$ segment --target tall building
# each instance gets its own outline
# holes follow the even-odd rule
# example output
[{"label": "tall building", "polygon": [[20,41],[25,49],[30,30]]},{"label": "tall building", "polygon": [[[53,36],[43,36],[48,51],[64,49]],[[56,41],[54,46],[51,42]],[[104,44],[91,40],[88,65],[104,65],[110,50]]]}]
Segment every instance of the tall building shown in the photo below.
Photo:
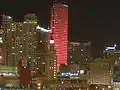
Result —
[{"label": "tall building", "polygon": [[85,61],[88,61],[91,57],[91,43],[89,42],[80,42],[82,43],[78,42],[69,42],[68,45],[68,64],[74,63],[78,64],[79,63],[81,65],[85,63],[87,62]]},{"label": "tall building", "polygon": [[50,47],[49,54],[48,67],[48,80],[55,80],[57,77],[57,61],[56,58],[57,60],[56,56],[56,52],[54,46],[54,40],[50,40]]},{"label": "tall building", "polygon": [[42,32],[41,28],[36,28],[37,30],[37,41],[36,52],[36,56],[37,70],[40,75],[47,75],[48,73],[48,66],[49,54],[48,45],[49,41],[48,43],[49,39],[48,41],[49,32],[44,32],[45,29],[47,31],[45,28]]},{"label": "tall building", "polygon": [[[18,66],[18,63],[21,62],[21,67],[26,68],[30,68],[32,72],[32,75],[36,73],[38,74],[36,75],[40,75],[42,74],[47,75],[48,73],[47,62],[49,57],[48,52],[49,54],[48,45],[48,38],[49,32],[44,32],[44,30],[42,31],[43,28],[39,30],[35,28],[38,26],[37,20],[37,16],[34,14],[28,14],[24,16],[24,22],[14,22],[12,18],[12,17],[4,15],[3,14],[2,27],[3,33],[1,37],[0,38],[0,46],[3,46],[3,50],[2,49],[1,47],[0,52],[0,60],[4,59],[4,64],[8,66]],[[3,54],[3,58],[1,55]],[[3,53],[1,52],[3,51]]]},{"label": "tall building", "polygon": [[60,64],[67,64],[67,54],[68,38],[68,9],[67,5],[57,2],[56,2],[58,0],[55,0],[55,1],[53,4],[51,11],[51,22],[50,27],[52,31],[52,34],[51,34],[54,40],[55,44],[56,53],[57,57],[57,71],[59,71],[59,68]]},{"label": "tall building", "polygon": [[20,35],[21,30],[22,26],[22,23],[17,23],[13,21],[12,17],[4,15],[3,14],[2,21],[2,25],[3,35],[2,33],[3,41],[3,54],[4,64],[8,66],[17,66],[18,64],[18,60],[19,62],[21,55],[20,57],[20,53],[22,53],[20,49],[21,49],[20,44],[19,44],[21,41],[20,37],[21,39],[22,37]]},{"label": "tall building", "polygon": [[37,41],[37,37],[36,33],[37,33],[36,29],[37,25],[37,16],[34,14],[28,14],[24,16],[24,20],[22,29],[23,31],[24,38],[23,41],[24,39],[23,44],[23,55],[24,53],[23,59],[24,57],[23,62],[23,66],[27,66],[27,64],[29,64],[32,71],[33,69],[33,71],[37,68],[36,65],[36,49]]}]

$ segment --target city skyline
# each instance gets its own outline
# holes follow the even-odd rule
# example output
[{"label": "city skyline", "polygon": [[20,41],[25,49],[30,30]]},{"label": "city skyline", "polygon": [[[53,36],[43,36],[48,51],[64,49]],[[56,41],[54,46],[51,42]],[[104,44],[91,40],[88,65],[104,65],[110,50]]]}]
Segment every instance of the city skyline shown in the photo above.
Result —
[{"label": "city skyline", "polygon": [[1,14],[0,23],[0,59],[0,90],[6,89],[27,90],[89,90],[120,90],[120,41],[119,30],[120,28],[119,8],[115,2],[99,1],[72,0],[33,0],[35,1],[29,0],[20,1],[13,0],[11,1],[1,0],[0,5],[0,16]]},{"label": "city skyline", "polygon": [[[101,48],[102,50],[104,42],[105,43],[119,43],[119,23],[120,17],[119,19],[119,14],[118,9],[119,11],[119,4],[118,6],[117,2],[104,2],[103,4],[101,0],[99,3],[93,0],[94,1],[87,1],[74,0],[70,0],[69,3],[69,40],[74,41],[74,40],[79,41],[83,41],[85,40],[90,41],[92,42],[93,52],[97,52],[99,53],[95,55],[98,56],[99,56],[100,53],[99,52]],[[16,17],[14,19],[19,21],[24,19],[22,17],[27,13],[33,13],[37,14],[40,25],[46,28],[48,27],[50,19],[50,8],[52,4],[52,0],[45,0],[38,1],[40,0],[31,1],[25,0],[27,1],[14,1],[16,0],[11,1],[7,1],[7,2],[4,0],[5,1],[1,1],[0,10],[1,14],[5,14]],[[73,16],[76,15],[75,17]]]}]

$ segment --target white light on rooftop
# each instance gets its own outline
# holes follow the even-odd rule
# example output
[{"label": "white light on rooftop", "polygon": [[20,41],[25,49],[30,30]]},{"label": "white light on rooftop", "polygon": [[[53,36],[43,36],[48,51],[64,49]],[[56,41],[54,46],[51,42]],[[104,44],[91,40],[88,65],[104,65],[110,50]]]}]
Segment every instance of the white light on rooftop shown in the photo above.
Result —
[{"label": "white light on rooftop", "polygon": [[38,25],[36,28],[38,30],[45,32],[51,33],[53,31],[48,29],[43,28]]}]

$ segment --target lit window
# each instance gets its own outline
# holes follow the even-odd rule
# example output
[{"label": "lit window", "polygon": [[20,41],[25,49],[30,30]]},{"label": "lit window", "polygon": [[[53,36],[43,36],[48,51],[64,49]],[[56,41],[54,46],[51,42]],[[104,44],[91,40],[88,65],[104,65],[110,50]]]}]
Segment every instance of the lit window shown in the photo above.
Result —
[{"label": "lit window", "polygon": [[42,43],[42,40],[40,40],[40,43]]},{"label": "lit window", "polygon": [[8,19],[11,19],[13,17],[8,16]]},{"label": "lit window", "polygon": [[11,53],[14,55],[16,53]]},{"label": "lit window", "polygon": [[22,53],[22,51],[19,52]]},{"label": "lit window", "polygon": [[80,50],[83,51],[83,49]]},{"label": "lit window", "polygon": [[69,57],[72,58],[72,56]]}]

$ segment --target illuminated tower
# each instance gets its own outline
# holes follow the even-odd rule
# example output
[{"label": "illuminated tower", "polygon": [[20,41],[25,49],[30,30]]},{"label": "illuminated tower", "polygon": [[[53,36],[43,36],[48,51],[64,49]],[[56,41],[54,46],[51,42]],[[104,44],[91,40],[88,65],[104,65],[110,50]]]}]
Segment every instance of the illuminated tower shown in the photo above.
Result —
[{"label": "illuminated tower", "polygon": [[59,71],[59,68],[60,64],[67,64],[67,54],[68,38],[68,9],[67,5],[61,4],[63,3],[58,3],[57,0],[55,0],[53,3],[53,5],[51,11],[51,22],[50,27],[52,31],[52,35],[53,39],[55,42],[55,46],[57,58],[57,71]]}]

